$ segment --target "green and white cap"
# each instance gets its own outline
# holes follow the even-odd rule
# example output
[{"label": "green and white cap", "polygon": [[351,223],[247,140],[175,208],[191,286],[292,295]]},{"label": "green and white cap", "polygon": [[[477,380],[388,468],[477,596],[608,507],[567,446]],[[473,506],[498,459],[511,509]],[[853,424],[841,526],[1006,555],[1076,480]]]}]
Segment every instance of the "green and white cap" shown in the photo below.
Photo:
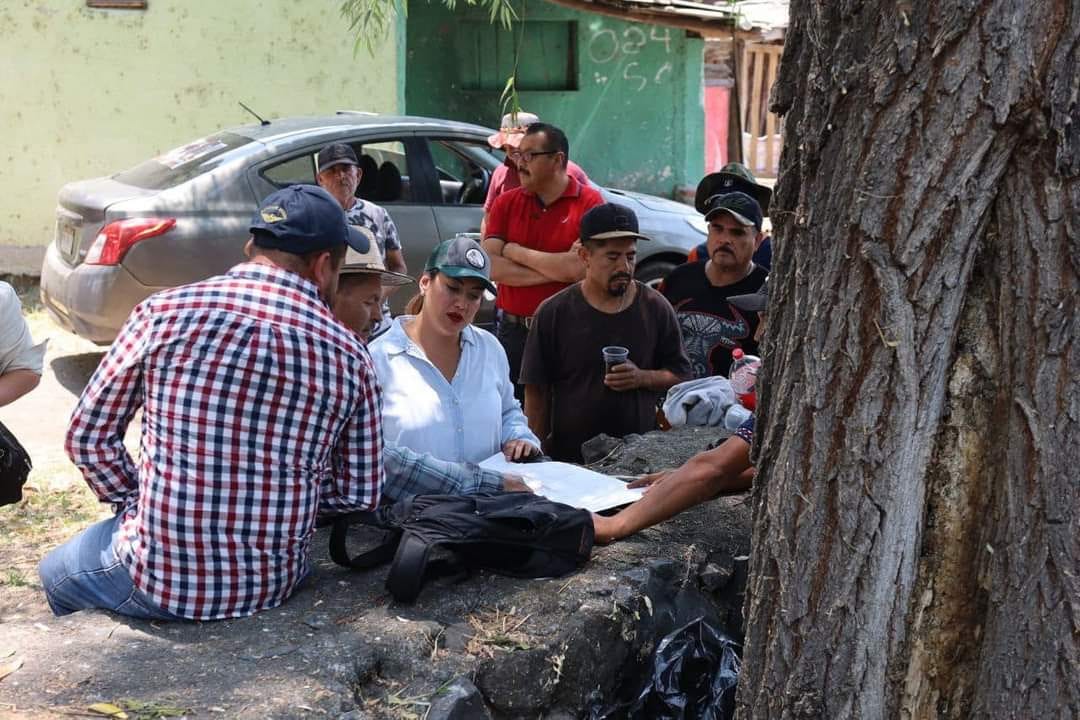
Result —
[{"label": "green and white cap", "polygon": [[485,288],[493,293],[497,292],[496,286],[491,282],[490,275],[491,263],[488,255],[477,241],[466,235],[460,234],[453,238],[440,243],[430,255],[425,266],[425,273],[434,270],[456,279],[475,278],[483,281]]}]

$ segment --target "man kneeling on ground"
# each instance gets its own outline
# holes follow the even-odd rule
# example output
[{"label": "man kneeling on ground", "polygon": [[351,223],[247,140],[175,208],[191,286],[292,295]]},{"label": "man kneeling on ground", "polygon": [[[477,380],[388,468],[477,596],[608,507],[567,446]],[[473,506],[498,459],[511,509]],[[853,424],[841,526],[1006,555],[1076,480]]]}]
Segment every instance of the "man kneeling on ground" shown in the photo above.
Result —
[{"label": "man kneeling on ground", "polygon": [[[251,258],[225,275],[155,294],[136,307],[82,394],[71,420],[65,447],[98,498],[113,505],[117,515],[92,526],[52,552],[40,564],[39,573],[50,606],[57,616],[96,607],[139,618],[208,620],[244,616],[282,604],[310,572],[309,547],[317,516],[373,508],[379,503],[383,474],[378,387],[370,357],[363,343],[336,320],[330,311],[348,235],[344,211],[324,189],[297,185],[269,195],[252,219]],[[125,430],[141,406],[140,457],[137,465],[124,447]]]},{"label": "man kneeling on ground", "polygon": [[[677,469],[650,474],[630,483],[629,487],[649,486],[642,498],[613,516],[593,515],[596,542],[602,544],[620,539],[664,521],[689,508],[715,498],[722,494],[745,491],[750,488],[755,472],[750,461],[750,452],[753,440],[755,417],[751,416],[730,438],[714,449],[699,453]],[[766,282],[756,293],[729,297],[728,302],[745,311],[758,314],[759,320],[754,341],[759,343],[765,327],[768,286]]]}]

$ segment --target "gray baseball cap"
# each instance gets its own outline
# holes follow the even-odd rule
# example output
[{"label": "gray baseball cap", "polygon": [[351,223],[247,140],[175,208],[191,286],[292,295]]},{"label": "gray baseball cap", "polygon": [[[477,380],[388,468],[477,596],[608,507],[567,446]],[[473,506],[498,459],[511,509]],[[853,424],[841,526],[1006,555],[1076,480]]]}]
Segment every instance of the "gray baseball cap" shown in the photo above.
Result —
[{"label": "gray baseball cap", "polygon": [[726,299],[728,303],[740,309],[753,312],[761,312],[765,310],[768,302],[768,278],[766,277],[765,281],[759,289],[753,293],[731,296]]}]

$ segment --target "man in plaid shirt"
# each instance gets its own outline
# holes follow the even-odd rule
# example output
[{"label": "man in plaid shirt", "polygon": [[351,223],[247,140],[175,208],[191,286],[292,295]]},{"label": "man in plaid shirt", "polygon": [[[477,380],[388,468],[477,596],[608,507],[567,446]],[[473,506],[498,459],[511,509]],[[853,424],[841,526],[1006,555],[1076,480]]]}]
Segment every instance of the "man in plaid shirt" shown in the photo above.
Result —
[{"label": "man in plaid shirt", "polygon": [[[383,482],[380,391],[365,344],[333,318],[328,303],[334,296],[349,231],[339,203],[319,187],[294,186],[268,196],[251,222],[251,259],[222,276],[156,294],[136,307],[89,383],[72,415],[66,449],[94,492],[118,511],[114,518],[98,523],[47,555],[38,568],[48,600],[57,616],[93,606],[148,619],[215,619],[243,616],[282,604],[309,573],[309,545],[317,516],[376,507]],[[129,455],[122,441],[127,427],[138,408],[143,408],[138,463]]]}]

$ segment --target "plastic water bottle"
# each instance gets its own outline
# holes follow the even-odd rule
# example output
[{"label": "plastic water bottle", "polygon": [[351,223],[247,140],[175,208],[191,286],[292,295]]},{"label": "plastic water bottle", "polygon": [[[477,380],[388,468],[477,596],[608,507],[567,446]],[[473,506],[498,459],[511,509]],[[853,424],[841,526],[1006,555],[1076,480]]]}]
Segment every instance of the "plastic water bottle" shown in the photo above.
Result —
[{"label": "plastic water bottle", "polygon": [[725,415],[723,423],[726,429],[733,432],[739,428],[752,414],[752,412],[738,403],[730,405]]},{"label": "plastic water bottle", "polygon": [[761,359],[756,356],[745,354],[741,348],[735,348],[732,352],[733,359],[729,372],[729,379],[733,390],[739,403],[744,407],[752,411],[756,409],[756,383],[757,375],[761,365]]}]

